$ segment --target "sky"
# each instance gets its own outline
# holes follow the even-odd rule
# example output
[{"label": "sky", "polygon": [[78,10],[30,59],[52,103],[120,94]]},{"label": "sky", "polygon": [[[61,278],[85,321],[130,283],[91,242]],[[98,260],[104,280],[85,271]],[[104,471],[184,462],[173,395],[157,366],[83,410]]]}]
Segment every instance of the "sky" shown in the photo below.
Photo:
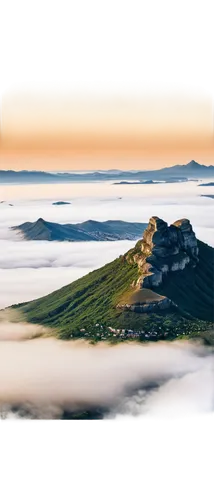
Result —
[{"label": "sky", "polygon": [[118,168],[125,169],[155,169],[195,160],[206,165],[214,164],[213,96],[209,91],[196,87],[171,84],[132,84],[128,85],[76,84],[60,84],[52,85],[27,83],[9,87],[0,97],[1,109],[0,168],[43,170],[85,170]]}]

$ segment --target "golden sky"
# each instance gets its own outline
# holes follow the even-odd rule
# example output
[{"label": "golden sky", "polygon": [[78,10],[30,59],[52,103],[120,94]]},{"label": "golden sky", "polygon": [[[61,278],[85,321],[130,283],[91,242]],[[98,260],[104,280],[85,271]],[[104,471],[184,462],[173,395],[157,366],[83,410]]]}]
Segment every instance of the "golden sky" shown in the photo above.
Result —
[{"label": "golden sky", "polygon": [[135,168],[152,169],[179,163],[186,163],[192,159],[205,164],[214,163],[213,111],[211,99],[180,95],[148,95],[141,98],[109,97],[105,99],[53,94],[11,93],[4,96],[2,102],[0,156],[0,168],[56,170],[106,168]]}]

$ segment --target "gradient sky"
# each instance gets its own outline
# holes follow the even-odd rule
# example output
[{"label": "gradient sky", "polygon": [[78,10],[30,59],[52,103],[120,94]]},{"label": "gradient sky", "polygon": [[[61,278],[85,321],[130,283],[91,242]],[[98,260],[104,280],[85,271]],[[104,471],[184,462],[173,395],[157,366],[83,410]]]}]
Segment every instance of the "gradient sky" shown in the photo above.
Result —
[{"label": "gradient sky", "polygon": [[199,87],[189,87],[181,85],[132,84],[128,85],[76,84],[63,84],[51,85],[30,83],[10,86],[1,96],[1,169],[7,168],[10,164],[17,169],[26,168],[26,161],[29,169],[51,170],[56,169],[131,168],[160,168],[179,163],[186,163],[193,159],[205,164],[214,164],[213,95]]}]

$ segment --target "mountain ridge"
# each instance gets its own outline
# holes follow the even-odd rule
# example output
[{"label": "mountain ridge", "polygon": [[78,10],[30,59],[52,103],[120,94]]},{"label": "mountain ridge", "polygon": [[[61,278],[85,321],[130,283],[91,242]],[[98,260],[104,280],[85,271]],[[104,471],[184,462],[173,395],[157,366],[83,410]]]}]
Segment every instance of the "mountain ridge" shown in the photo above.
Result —
[{"label": "mountain ridge", "polygon": [[112,241],[129,239],[127,240],[134,240],[139,238],[146,226],[146,223],[138,223],[115,220],[110,220],[103,222],[93,220],[89,220],[82,223],[72,224],[60,224],[47,221],[40,217],[36,222],[27,222],[17,226],[13,226],[11,229],[22,234],[25,239],[30,240],[62,241]]},{"label": "mountain ridge", "polygon": [[56,183],[79,182],[91,182],[109,180],[109,181],[122,180],[167,180],[168,176],[172,177],[186,176],[199,176],[203,178],[214,177],[214,166],[212,165],[207,166],[199,163],[192,159],[189,163],[182,165],[176,165],[169,167],[165,167],[161,169],[151,170],[141,170],[133,171],[113,170],[93,171],[78,173],[72,171],[64,173],[57,172],[53,173],[41,171],[28,171],[0,170],[0,184],[8,183],[12,182],[17,183]]}]

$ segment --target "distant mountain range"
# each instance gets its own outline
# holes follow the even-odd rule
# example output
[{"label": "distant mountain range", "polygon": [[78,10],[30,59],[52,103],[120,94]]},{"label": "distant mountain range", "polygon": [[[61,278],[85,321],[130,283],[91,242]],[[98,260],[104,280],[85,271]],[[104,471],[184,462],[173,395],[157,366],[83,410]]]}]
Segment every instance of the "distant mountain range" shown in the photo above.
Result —
[{"label": "distant mountain range", "polygon": [[21,232],[24,238],[28,240],[68,241],[104,241],[127,240],[134,240],[139,238],[142,234],[146,226],[146,223],[132,223],[115,220],[111,220],[104,222],[90,220],[77,224],[62,224],[45,221],[45,220],[41,218],[34,222],[27,222],[20,225],[12,227],[11,229]]},{"label": "distant mountain range", "polygon": [[15,305],[16,310],[21,312],[20,321],[25,317],[28,322],[43,324],[54,328],[53,332],[65,339],[85,337],[91,341],[117,339],[121,341],[131,337],[144,341],[149,339],[154,340],[184,336],[203,337],[209,344],[214,342],[213,322],[214,318],[214,288],[213,284],[214,266],[214,249],[197,239],[188,219],[181,219],[170,225],[157,217],[151,217],[142,237],[131,250],[103,267],[46,296],[24,304]]},{"label": "distant mountain range", "polygon": [[185,165],[177,165],[170,167],[157,170],[124,171],[120,170],[112,170],[78,173],[74,172],[60,173],[55,173],[39,171],[24,171],[0,170],[0,184],[5,184],[12,183],[16,184],[31,183],[58,183],[91,182],[114,181],[126,181],[130,180],[135,181],[157,181],[159,180],[166,181],[170,179],[184,180],[190,178],[214,178],[214,166],[208,166],[202,165],[193,160]]}]

